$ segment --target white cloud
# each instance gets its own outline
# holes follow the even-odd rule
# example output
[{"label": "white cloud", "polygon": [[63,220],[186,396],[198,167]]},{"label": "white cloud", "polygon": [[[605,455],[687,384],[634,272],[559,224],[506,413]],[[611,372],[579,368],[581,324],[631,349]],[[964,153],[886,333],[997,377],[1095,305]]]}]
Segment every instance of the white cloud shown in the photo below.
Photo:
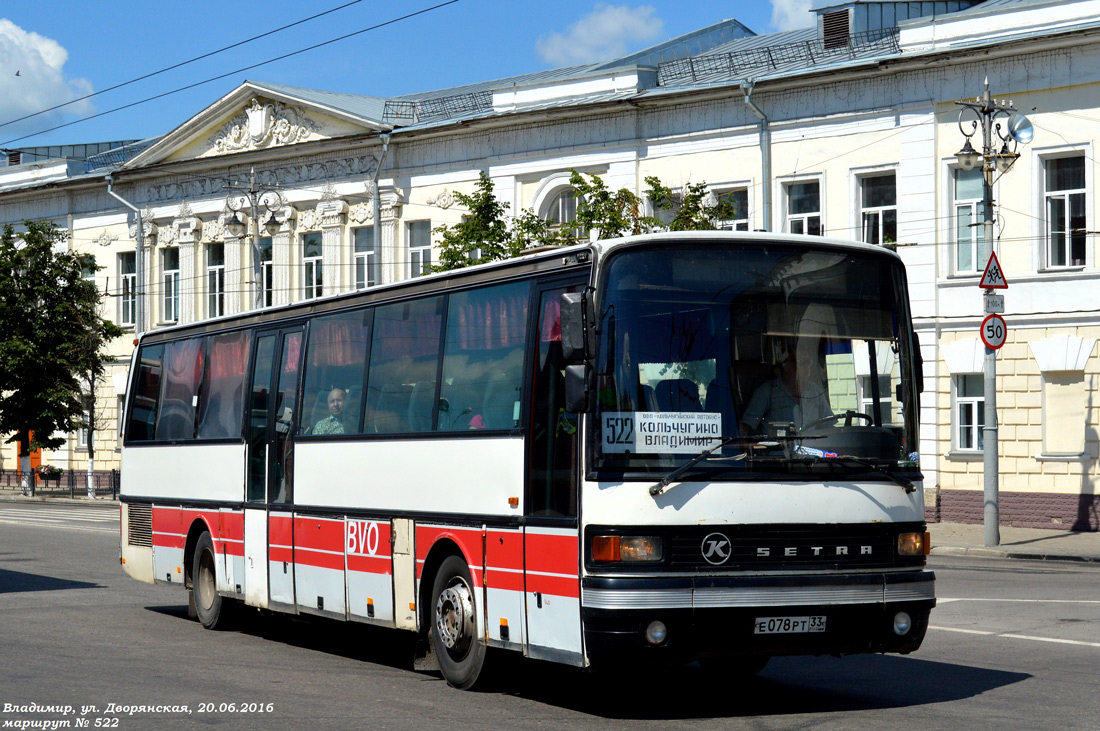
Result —
[{"label": "white cloud", "polygon": [[[0,124],[61,104],[91,92],[92,84],[84,78],[66,79],[62,69],[68,58],[68,52],[56,41],[23,29],[6,19],[0,17]],[[85,116],[95,111],[90,101],[83,101],[36,117],[0,127],[0,141],[13,139],[29,133],[40,131],[80,116]],[[32,146],[34,139],[13,143],[13,146]]]},{"label": "white cloud", "polygon": [[646,5],[635,7],[610,5],[605,3],[597,3],[591,13],[569,27],[565,33],[556,33],[540,37],[536,43],[536,50],[542,60],[550,64],[559,66],[598,62],[622,56],[659,38],[663,32],[664,21],[654,16],[655,8]]},{"label": "white cloud", "polygon": [[816,23],[817,16],[811,12],[811,0],[771,0],[772,6],[772,16],[771,25],[779,31],[784,31],[810,27]]}]

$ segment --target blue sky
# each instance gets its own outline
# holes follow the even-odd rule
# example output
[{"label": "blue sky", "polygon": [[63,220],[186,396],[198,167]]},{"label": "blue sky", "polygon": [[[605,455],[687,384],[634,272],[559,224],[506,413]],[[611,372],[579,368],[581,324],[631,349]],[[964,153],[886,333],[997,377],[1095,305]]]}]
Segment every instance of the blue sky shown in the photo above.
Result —
[{"label": "blue sky", "polygon": [[[428,10],[448,0],[359,1],[316,19],[118,89],[112,87],[341,6],[350,0],[269,0],[245,4],[210,0],[162,0],[89,2],[85,0],[6,0],[0,8],[0,148],[144,138],[168,132],[248,79],[324,90],[380,96],[407,94],[620,56],[730,17],[761,34],[812,24],[809,0],[650,0],[646,2],[601,2],[570,0],[542,3],[525,0],[461,0]],[[292,57],[247,70],[240,69],[419,11],[425,12]],[[15,123],[3,124],[94,92],[104,93]],[[194,84],[199,86],[114,112],[118,108]],[[98,114],[103,115],[52,131],[44,130]]]}]

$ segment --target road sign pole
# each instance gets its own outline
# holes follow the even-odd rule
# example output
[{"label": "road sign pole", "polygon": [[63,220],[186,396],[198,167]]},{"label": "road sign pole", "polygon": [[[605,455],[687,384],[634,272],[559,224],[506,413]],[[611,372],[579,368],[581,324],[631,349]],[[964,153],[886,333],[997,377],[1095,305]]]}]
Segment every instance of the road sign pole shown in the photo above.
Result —
[{"label": "road sign pole", "polygon": [[[997,349],[987,346],[984,365],[984,407],[985,413],[983,455],[984,544],[988,547],[1000,546],[999,523],[999,464],[996,378],[996,361]],[[983,166],[984,232],[986,244],[989,248],[991,261],[996,262],[993,234],[992,161],[987,156]],[[985,125],[984,149],[991,149],[989,125]],[[995,294],[993,289],[985,289],[987,295]],[[987,263],[987,274],[990,267]]]}]

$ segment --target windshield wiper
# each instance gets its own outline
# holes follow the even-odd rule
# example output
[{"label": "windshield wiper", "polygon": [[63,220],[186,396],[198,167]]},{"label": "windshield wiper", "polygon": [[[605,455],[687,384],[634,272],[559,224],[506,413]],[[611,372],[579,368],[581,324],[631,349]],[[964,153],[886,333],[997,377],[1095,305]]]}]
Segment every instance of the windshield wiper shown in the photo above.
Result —
[{"label": "windshield wiper", "polygon": [[903,487],[908,495],[916,490],[916,485],[906,477],[888,470],[868,460],[854,456],[844,455],[839,455],[835,457],[813,457],[809,459],[813,464],[845,462],[866,467],[877,473],[885,475],[897,484]]},{"label": "windshield wiper", "polygon": [[[719,449],[726,446],[736,444],[767,446],[777,446],[783,442],[801,441],[808,438],[810,439],[823,438],[817,435],[806,437],[792,436],[774,437],[768,436],[750,437],[743,437],[739,436],[723,438],[718,444],[698,454],[690,460],[672,471],[658,482],[649,488],[649,492],[653,497],[661,494],[668,485],[681,475]],[[730,458],[735,461],[746,459],[746,453]]]}]

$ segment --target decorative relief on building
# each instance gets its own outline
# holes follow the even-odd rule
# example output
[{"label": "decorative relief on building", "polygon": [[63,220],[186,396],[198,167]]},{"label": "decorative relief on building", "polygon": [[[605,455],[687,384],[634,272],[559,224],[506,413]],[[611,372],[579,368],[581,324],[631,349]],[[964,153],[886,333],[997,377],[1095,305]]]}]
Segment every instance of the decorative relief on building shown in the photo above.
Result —
[{"label": "decorative relief on building", "polygon": [[111,235],[105,228],[96,239],[96,243],[101,246],[105,247],[118,240],[118,236]]},{"label": "decorative relief on building", "polygon": [[320,228],[320,217],[315,209],[308,209],[298,214],[298,228],[302,231],[312,231]]},{"label": "decorative relief on building", "polygon": [[374,214],[372,202],[367,201],[357,203],[350,207],[348,214],[349,220],[357,224],[361,225],[368,221],[373,220]]},{"label": "decorative relief on building", "polygon": [[[142,226],[142,232],[144,239],[144,246],[148,246],[152,245],[151,238],[158,236],[158,228],[153,222],[153,216],[150,208],[147,206],[140,214],[140,218]],[[136,221],[128,225],[129,237],[136,240],[137,236],[137,223]]]},{"label": "decorative relief on building", "polygon": [[332,201],[338,199],[335,183],[329,181],[324,184],[321,195],[320,201]]},{"label": "decorative relief on building", "polygon": [[[262,187],[287,186],[304,183],[311,183],[321,180],[334,180],[371,174],[377,165],[377,158],[371,154],[357,157],[298,164],[286,165],[256,172],[257,182]],[[179,180],[149,186],[145,192],[145,199],[151,202],[219,196],[223,194],[224,176],[216,178]]]},{"label": "decorative relief on building", "polygon": [[262,103],[254,97],[245,111],[229,120],[209,142],[217,155],[291,144],[305,140],[318,131],[318,125],[307,117],[303,109],[276,102]]},{"label": "decorative relief on building", "polygon": [[446,187],[441,193],[427,200],[427,204],[436,206],[443,209],[448,209],[454,204],[455,200],[454,196]]}]

